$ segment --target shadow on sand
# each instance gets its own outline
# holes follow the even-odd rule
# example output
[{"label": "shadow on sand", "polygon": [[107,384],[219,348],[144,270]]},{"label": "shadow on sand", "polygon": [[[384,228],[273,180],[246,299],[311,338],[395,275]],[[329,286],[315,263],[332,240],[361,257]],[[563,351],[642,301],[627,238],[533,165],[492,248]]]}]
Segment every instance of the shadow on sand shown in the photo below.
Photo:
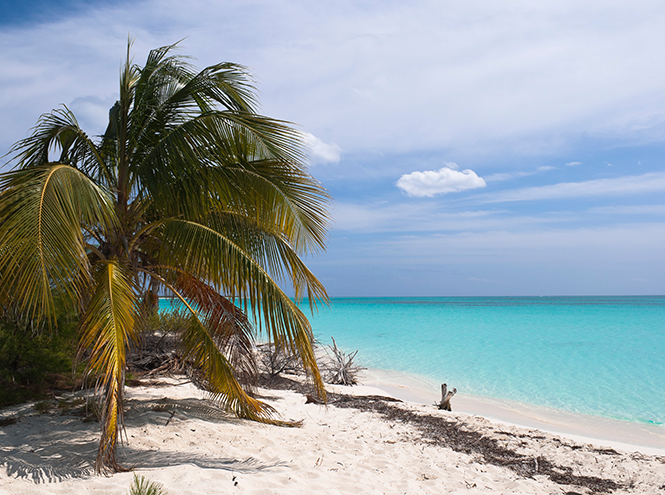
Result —
[{"label": "shadow on sand", "polygon": [[[42,415],[32,414],[19,417],[17,422],[0,428],[0,466],[5,466],[8,476],[29,479],[36,483],[58,482],[67,479],[93,476],[99,436],[99,424],[95,422],[84,422],[79,416],[51,413]],[[202,399],[163,399],[159,400],[130,400],[126,402],[125,422],[128,427],[139,427],[150,424],[166,426],[173,420],[183,421],[197,419],[213,423],[228,424],[244,421],[234,418]],[[220,457],[203,457],[199,454],[164,449],[154,450],[139,450],[126,443],[118,449],[120,464],[132,468],[158,468],[188,464],[207,469],[220,469],[244,473],[256,472],[281,466],[282,462],[264,462],[251,457],[244,459],[235,459]]]}]

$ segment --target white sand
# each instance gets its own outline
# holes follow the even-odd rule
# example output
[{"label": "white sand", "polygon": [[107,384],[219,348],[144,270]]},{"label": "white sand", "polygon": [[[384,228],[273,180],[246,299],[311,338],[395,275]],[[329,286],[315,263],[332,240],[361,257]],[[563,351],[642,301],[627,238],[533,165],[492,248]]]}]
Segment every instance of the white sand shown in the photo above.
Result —
[{"label": "white sand", "polygon": [[[163,484],[169,494],[245,493],[250,494],[350,493],[391,494],[447,493],[458,494],[490,493],[549,494],[572,492],[587,493],[583,488],[558,484],[542,474],[526,478],[505,467],[488,464],[477,456],[457,452],[445,447],[423,443],[420,432],[413,426],[399,422],[389,422],[376,413],[305,403],[305,397],[294,392],[262,390],[265,399],[281,412],[284,418],[305,421],[300,429],[268,426],[231,418],[208,407],[203,400],[203,394],[187,382],[176,386],[129,388],[126,418],[128,442],[120,451],[126,466],[136,465],[136,472]],[[98,423],[82,423],[80,417],[52,413],[37,415],[32,408],[2,410],[0,417],[22,414],[18,423],[0,429],[0,494],[126,494],[134,474],[122,473],[109,478],[91,475],[98,436]],[[594,476],[613,480],[623,486],[616,493],[665,493],[665,458],[633,453],[598,453],[589,445],[578,445],[550,434],[505,425],[461,413],[446,413],[429,406],[406,403],[399,406],[421,414],[438,415],[463,421],[467,428],[498,440],[501,445],[534,459],[540,456],[559,466],[569,467],[575,476]],[[381,390],[366,386],[352,389],[355,394],[381,394]]]}]

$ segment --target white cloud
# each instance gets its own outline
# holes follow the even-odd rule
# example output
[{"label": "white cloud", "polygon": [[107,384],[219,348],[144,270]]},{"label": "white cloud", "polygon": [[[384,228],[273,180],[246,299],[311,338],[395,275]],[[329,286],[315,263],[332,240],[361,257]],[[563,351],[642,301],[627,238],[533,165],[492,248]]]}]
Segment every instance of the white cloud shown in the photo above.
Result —
[{"label": "white cloud", "polygon": [[376,252],[381,252],[388,260],[413,259],[425,264],[441,258],[441,253],[445,252],[448,260],[495,264],[497,258],[507,263],[546,265],[542,262],[547,259],[550,264],[562,263],[572,265],[587,263],[590,259],[595,262],[621,264],[629,263],[640,266],[641,262],[636,253],[648,254],[649,259],[655,261],[662,257],[662,246],[665,241],[665,223],[644,223],[631,225],[615,225],[604,227],[568,229],[542,229],[511,232],[504,230],[478,232],[438,233],[427,235],[407,235],[385,241]]},{"label": "white cloud", "polygon": [[[536,228],[523,231],[497,231],[416,234],[396,236],[378,242],[365,240],[346,259],[331,263],[327,273],[346,274],[348,282],[337,287],[339,295],[351,293],[368,278],[381,280],[372,294],[407,295],[419,294],[462,295],[545,295],[662,294],[665,289],[665,266],[662,262],[662,247],[665,243],[665,223],[646,223],[641,224],[565,229]],[[486,279],[492,284],[485,284],[473,279]],[[648,284],[631,279],[651,280]]]},{"label": "white cloud", "polygon": [[498,192],[493,194],[488,194],[481,198],[483,203],[492,203],[518,201],[530,201],[571,198],[588,197],[629,195],[642,194],[665,191],[665,172],[644,174],[639,176],[627,176],[608,179],[599,179],[581,182],[561,183],[546,186],[525,188]]},{"label": "white cloud", "polygon": [[516,212],[508,209],[485,209],[453,211],[442,209],[440,203],[416,201],[412,203],[398,203],[378,202],[365,204],[344,202],[335,202],[333,214],[334,222],[333,227],[336,232],[373,233],[441,232],[439,233],[505,231],[516,232],[570,225],[577,227],[580,221],[595,225],[601,222],[605,223],[609,220],[610,224],[618,221],[619,216],[623,217],[623,221],[633,221],[627,217],[634,216],[638,221],[649,217],[665,215],[665,204],[610,206],[593,207],[583,211],[570,211],[562,210],[543,215]]},{"label": "white cloud", "polygon": [[487,182],[497,182],[509,180],[516,178],[525,177],[534,175],[534,172],[517,171],[519,172],[513,172],[497,173],[489,175],[484,178]]},{"label": "white cloud", "polygon": [[535,175],[539,173],[556,169],[556,167],[550,166],[539,166],[536,170],[530,171],[520,171],[501,173],[496,173],[485,177],[486,182],[493,182],[504,181],[513,179],[518,178],[527,177]]},{"label": "white cloud", "polygon": [[431,197],[438,194],[443,194],[485,187],[486,182],[473,171],[469,169],[459,171],[457,164],[452,163],[448,163],[443,167],[437,171],[417,171],[407,174],[401,176],[396,185],[410,196],[423,197]]},{"label": "white cloud", "polygon": [[483,210],[452,212],[446,211],[440,212],[432,202],[419,202],[413,204],[403,203],[358,204],[354,203],[336,202],[334,208],[334,229],[337,231],[367,233],[391,232],[438,231],[464,231],[469,230],[505,228],[511,226],[529,224],[536,220],[532,218],[505,218],[503,210]]},{"label": "white cloud", "polygon": [[312,134],[304,131],[305,140],[310,148],[311,153],[310,157],[313,164],[336,163],[340,161],[341,149],[337,144],[333,143],[329,144],[324,142]]},{"label": "white cloud", "polygon": [[572,167],[577,166],[582,164],[582,162],[576,161],[571,161],[573,162],[568,162],[567,161],[566,166]]}]

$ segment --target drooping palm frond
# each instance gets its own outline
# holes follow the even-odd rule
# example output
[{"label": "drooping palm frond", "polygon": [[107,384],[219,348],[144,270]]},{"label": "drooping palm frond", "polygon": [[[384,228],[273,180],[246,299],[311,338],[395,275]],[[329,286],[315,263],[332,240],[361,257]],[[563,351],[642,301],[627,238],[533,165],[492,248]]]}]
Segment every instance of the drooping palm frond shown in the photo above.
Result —
[{"label": "drooping palm frond", "polygon": [[206,217],[206,224],[241,248],[263,267],[278,282],[291,284],[296,302],[306,297],[312,309],[316,308],[317,302],[328,303],[328,295],[323,285],[306,266],[284,234],[276,227],[275,223],[261,219],[260,224],[255,217],[251,217],[239,211],[213,211]]},{"label": "drooping palm frond", "polygon": [[298,306],[288,297],[260,264],[227,238],[209,227],[194,222],[183,220],[170,220],[164,224],[164,238],[169,241],[168,248],[163,250],[163,255],[168,261],[167,265],[178,266],[202,279],[210,281],[213,286],[233,298],[237,298],[246,311],[251,311],[257,321],[276,345],[289,350],[300,357],[305,368],[311,376],[319,394],[325,398],[325,391],[312,347],[313,338],[309,322]]},{"label": "drooping palm frond", "polygon": [[133,282],[133,274],[116,259],[98,263],[92,296],[81,321],[80,356],[89,349],[88,371],[98,375],[99,379],[98,387],[102,394],[101,418],[102,434],[96,462],[96,469],[101,472],[110,469],[114,471],[122,470],[116,459],[116,448],[123,425],[123,394],[127,349],[130,343],[138,340],[135,325],[136,316],[138,312],[136,292]]},{"label": "drooping palm frond", "polygon": [[201,376],[205,388],[222,407],[240,417],[267,422],[274,413],[274,409],[247,394],[236,378],[234,368],[221,350],[224,340],[230,345],[232,333],[243,333],[243,326],[247,324],[246,319],[242,317],[226,303],[211,295],[204,284],[197,284],[189,277],[182,275],[176,279],[176,284],[182,287],[189,296],[199,299],[204,311],[208,308],[207,315],[199,311],[195,299],[190,301],[163,277],[152,272],[185,305],[189,312],[189,324],[180,330],[180,344],[184,359],[193,363],[203,371]]},{"label": "drooping palm frond", "polygon": [[109,229],[116,220],[110,195],[81,172],[72,166],[60,164],[49,164],[6,173],[0,179],[0,217],[4,220],[0,225],[0,296],[5,303],[9,299],[18,304],[20,309],[38,320],[44,318],[52,322],[55,314],[53,295],[54,290],[60,291],[73,305],[82,300],[91,275],[82,235],[82,226],[93,224]]},{"label": "drooping palm frond", "polygon": [[194,304],[209,333],[236,373],[240,375],[249,385],[256,379],[257,368],[254,356],[254,330],[247,316],[230,300],[220,294],[214,288],[185,272],[178,271],[173,284],[179,293]]}]

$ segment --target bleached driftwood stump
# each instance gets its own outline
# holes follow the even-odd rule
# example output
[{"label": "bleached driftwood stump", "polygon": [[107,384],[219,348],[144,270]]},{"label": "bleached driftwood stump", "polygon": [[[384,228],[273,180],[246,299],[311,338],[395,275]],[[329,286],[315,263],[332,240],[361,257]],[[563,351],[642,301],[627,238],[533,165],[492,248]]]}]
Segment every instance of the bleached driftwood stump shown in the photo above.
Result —
[{"label": "bleached driftwood stump", "polygon": [[438,405],[438,409],[449,411],[453,411],[450,404],[451,399],[456,393],[456,388],[453,388],[451,392],[447,390],[447,384],[443,383],[441,386],[442,397],[441,401]]}]

